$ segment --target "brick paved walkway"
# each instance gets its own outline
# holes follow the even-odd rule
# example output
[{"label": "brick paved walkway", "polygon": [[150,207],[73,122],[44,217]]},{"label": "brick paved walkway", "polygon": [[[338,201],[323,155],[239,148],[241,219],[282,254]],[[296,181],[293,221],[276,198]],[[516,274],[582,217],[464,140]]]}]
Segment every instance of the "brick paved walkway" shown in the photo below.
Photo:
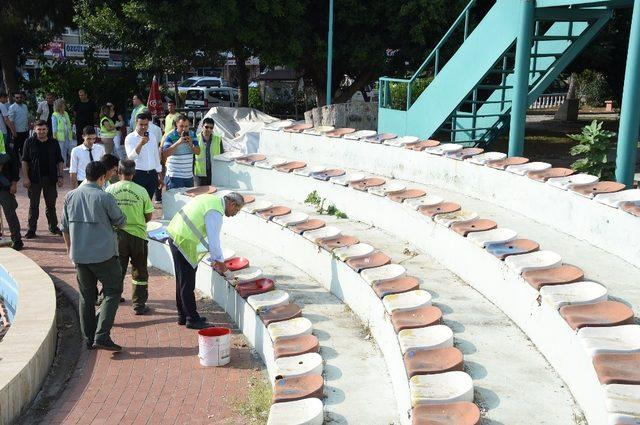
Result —
[{"label": "brick paved walkway", "polygon": [[[124,352],[115,354],[78,347],[81,352],[75,371],[66,388],[42,422],[49,424],[199,424],[246,424],[247,420],[234,411],[233,403],[247,398],[250,378],[264,379],[258,362],[252,356],[244,338],[236,333],[232,339],[231,364],[220,368],[203,368],[198,364],[197,332],[176,324],[175,299],[175,284],[172,277],[152,268],[149,286],[149,305],[153,310],[146,316],[134,316],[131,306],[131,284],[129,276],[125,282],[124,297],[128,300],[120,305],[112,333],[114,341],[124,346]],[[62,238],[48,234],[43,200],[36,239],[26,240],[23,252],[39,264],[77,307],[77,285],[74,270],[66,254]],[[229,317],[210,301],[199,300],[201,312],[213,323],[229,325]],[[25,188],[20,187],[18,197],[22,234],[26,232],[28,201]],[[57,213],[60,214],[66,188],[59,193]]]}]

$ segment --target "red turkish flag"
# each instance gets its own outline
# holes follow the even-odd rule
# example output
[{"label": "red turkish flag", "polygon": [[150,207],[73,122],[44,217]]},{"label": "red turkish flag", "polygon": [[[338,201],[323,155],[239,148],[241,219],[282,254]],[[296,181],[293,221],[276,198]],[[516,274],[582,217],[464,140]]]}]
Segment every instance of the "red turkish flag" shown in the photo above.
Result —
[{"label": "red turkish flag", "polygon": [[158,81],[154,75],[152,82],[147,102],[147,107],[153,116],[162,116],[164,113],[163,103]]}]

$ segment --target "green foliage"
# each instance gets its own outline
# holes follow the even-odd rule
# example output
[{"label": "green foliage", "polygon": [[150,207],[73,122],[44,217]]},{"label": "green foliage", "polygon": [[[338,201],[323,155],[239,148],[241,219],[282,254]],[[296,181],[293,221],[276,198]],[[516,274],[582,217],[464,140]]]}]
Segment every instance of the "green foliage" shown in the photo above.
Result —
[{"label": "green foliage", "polygon": [[249,87],[248,100],[248,106],[256,109],[263,110],[264,106],[262,100],[259,87]]},{"label": "green foliage", "polygon": [[[390,83],[391,101],[391,109],[406,110],[407,102],[407,84],[401,83]],[[428,77],[426,78],[416,78],[411,86],[412,103],[414,102],[433,80],[433,77]]]},{"label": "green foliage", "polygon": [[326,198],[321,198],[317,192],[318,191],[311,191],[305,200],[305,203],[312,205],[316,207],[316,213],[321,214],[332,215],[338,218],[349,218],[346,214],[338,209],[335,205],[329,204],[325,209]]},{"label": "green foliage", "polygon": [[587,104],[594,107],[603,106],[605,101],[608,100],[611,95],[611,89],[604,74],[588,69],[587,69],[578,74],[577,80],[579,96],[584,97]]},{"label": "green foliage", "polygon": [[235,409],[249,421],[248,423],[255,425],[261,424],[266,424],[271,403],[272,394],[270,385],[265,381],[252,377],[250,380],[250,387],[247,399],[243,400],[239,400],[234,403]]},{"label": "green foliage", "polygon": [[581,158],[574,162],[571,167],[578,172],[591,174],[599,177],[604,180],[609,180],[614,177],[615,163],[609,160],[609,152],[612,147],[612,140],[616,133],[601,129],[604,123],[594,120],[591,124],[584,127],[581,134],[572,134],[567,136],[579,143],[571,148],[570,153],[573,156],[581,156]]},{"label": "green foliage", "polygon": [[318,194],[317,191],[313,190],[315,191],[310,192],[304,202],[312,205],[319,206],[322,200]]}]

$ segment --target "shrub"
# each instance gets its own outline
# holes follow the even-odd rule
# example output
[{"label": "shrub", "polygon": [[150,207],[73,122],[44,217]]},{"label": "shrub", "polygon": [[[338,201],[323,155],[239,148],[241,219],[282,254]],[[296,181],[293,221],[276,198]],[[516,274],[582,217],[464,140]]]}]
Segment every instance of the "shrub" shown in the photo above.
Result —
[{"label": "shrub", "polygon": [[603,106],[605,101],[608,100],[611,95],[611,89],[605,77],[602,73],[587,69],[579,74],[577,80],[579,97],[584,99],[587,104],[591,106]]},{"label": "shrub", "polygon": [[262,110],[264,106],[263,105],[262,98],[260,92],[260,88],[258,87],[249,87],[248,96],[248,105],[249,107],[257,109]]},{"label": "shrub", "polygon": [[[390,104],[391,109],[406,110],[407,98],[407,84],[403,83],[390,83],[391,105]],[[427,78],[418,78],[413,82],[411,87],[412,93],[411,92],[412,104],[417,99],[433,80],[432,76]]]},{"label": "shrub", "polygon": [[581,134],[572,134],[567,136],[579,143],[571,148],[570,153],[573,156],[581,156],[581,158],[574,162],[571,167],[578,172],[586,173],[597,176],[605,180],[609,180],[613,178],[615,167],[615,161],[610,161],[608,156],[612,143],[611,139],[617,134],[603,129],[602,128],[603,123],[595,120],[590,124],[584,127]]}]

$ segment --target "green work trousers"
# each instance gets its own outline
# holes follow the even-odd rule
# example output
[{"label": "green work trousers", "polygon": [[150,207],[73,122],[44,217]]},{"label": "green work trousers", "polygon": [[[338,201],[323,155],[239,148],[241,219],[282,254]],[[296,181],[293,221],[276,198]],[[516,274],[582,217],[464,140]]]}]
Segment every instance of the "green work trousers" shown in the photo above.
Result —
[{"label": "green work trousers", "polygon": [[122,280],[124,281],[129,262],[131,262],[132,288],[132,305],[135,310],[143,309],[148,299],[148,270],[147,266],[148,248],[148,241],[132,235],[121,229],[117,230],[119,254],[119,259],[122,272]]}]

